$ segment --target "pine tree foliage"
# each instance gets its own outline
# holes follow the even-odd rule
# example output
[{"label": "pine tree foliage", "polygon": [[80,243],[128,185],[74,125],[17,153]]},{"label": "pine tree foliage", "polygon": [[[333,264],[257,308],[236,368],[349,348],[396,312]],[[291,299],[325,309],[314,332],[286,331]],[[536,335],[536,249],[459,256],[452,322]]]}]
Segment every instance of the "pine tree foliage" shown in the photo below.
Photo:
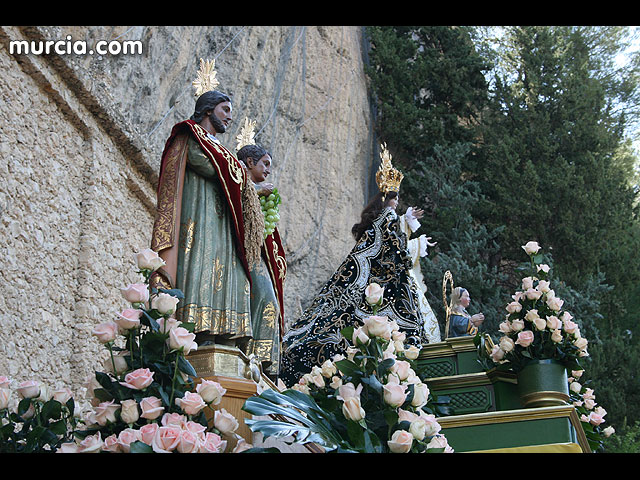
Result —
[{"label": "pine tree foliage", "polygon": [[565,26],[479,28],[435,26],[367,27],[370,42],[368,74],[377,113],[377,131],[405,172],[401,203],[425,208],[421,231],[439,243],[421,263],[429,290],[428,299],[442,324],[442,273],[451,269],[455,283],[471,290],[472,310],[486,313],[485,331],[494,331],[504,316],[504,308],[519,279],[518,266],[523,259],[521,245],[530,240],[538,241],[549,254],[559,291],[595,348],[589,371],[601,399],[618,399],[610,421],[620,422],[624,415],[631,424],[640,413],[617,404],[635,402],[638,380],[606,369],[614,367],[606,361],[626,349],[627,355],[640,357],[636,341],[621,343],[620,334],[640,335],[640,240],[638,156],[632,145],[631,127],[637,124],[640,102],[640,53],[622,66],[615,60],[631,39],[629,27]]}]

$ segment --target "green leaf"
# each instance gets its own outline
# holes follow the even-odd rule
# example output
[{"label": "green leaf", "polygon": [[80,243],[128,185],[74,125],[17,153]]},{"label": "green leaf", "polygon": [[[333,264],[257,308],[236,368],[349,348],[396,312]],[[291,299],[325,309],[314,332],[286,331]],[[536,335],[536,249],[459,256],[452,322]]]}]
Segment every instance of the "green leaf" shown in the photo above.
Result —
[{"label": "green leaf", "polygon": [[42,416],[47,419],[60,419],[62,412],[62,404],[54,399],[48,401],[43,405],[42,412]]},{"label": "green leaf", "polygon": [[192,377],[196,377],[198,376],[195,370],[189,361],[184,358],[184,356],[180,355],[178,359],[178,366],[179,370],[183,372]]},{"label": "green leaf", "polygon": [[151,446],[141,441],[136,441],[130,444],[130,453],[153,453],[153,450]]},{"label": "green leaf", "polygon": [[346,376],[358,378],[363,375],[363,373],[358,365],[351,361],[346,359],[335,362],[336,368]]}]

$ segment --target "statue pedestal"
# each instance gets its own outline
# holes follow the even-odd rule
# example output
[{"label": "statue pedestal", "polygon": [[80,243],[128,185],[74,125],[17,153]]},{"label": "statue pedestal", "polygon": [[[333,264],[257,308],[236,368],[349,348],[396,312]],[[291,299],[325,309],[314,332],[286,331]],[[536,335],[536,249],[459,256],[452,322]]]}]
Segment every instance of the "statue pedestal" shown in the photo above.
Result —
[{"label": "statue pedestal", "polygon": [[[238,420],[239,427],[236,433],[250,443],[252,442],[252,433],[243,420],[252,416],[243,411],[242,407],[246,399],[256,394],[258,386],[254,380],[246,377],[249,366],[249,359],[236,347],[221,345],[200,346],[197,351],[191,352],[186,358],[194,368],[197,374],[196,385],[203,380],[217,381],[227,391],[216,409],[225,409]],[[207,417],[210,423],[213,424],[213,412],[207,408]]]}]

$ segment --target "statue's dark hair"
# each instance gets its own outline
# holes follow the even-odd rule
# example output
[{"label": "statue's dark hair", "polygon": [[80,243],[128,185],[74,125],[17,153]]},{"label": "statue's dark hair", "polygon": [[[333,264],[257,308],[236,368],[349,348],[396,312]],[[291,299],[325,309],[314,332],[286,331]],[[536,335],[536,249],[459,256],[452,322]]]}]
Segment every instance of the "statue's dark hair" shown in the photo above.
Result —
[{"label": "statue's dark hair", "polygon": [[248,166],[247,161],[248,158],[253,158],[254,164],[258,162],[264,155],[271,154],[265,148],[258,144],[249,144],[241,148],[237,153],[237,159],[244,163],[244,164]]},{"label": "statue's dark hair", "polygon": [[379,216],[382,211],[388,204],[390,200],[398,197],[398,193],[391,191],[386,194],[386,197],[382,192],[378,192],[369,202],[362,212],[360,222],[353,225],[352,229],[352,233],[355,239],[359,240],[363,233],[369,228],[370,228],[374,220]]},{"label": "statue's dark hair", "polygon": [[216,90],[212,90],[201,95],[196,102],[194,113],[190,118],[197,123],[200,123],[204,118],[207,112],[215,109],[218,104],[224,102],[231,102],[230,98],[225,94]]}]

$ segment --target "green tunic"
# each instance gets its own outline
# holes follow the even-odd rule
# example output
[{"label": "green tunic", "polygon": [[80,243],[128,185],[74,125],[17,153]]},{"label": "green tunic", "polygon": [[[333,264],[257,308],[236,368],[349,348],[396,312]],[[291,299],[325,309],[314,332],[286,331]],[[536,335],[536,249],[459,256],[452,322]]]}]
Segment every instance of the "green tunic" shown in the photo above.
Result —
[{"label": "green tunic", "polygon": [[181,217],[176,282],[176,288],[181,289],[185,297],[176,314],[178,319],[196,324],[195,331],[236,338],[252,337],[250,311],[250,284],[242,264],[237,257],[230,211],[222,191],[222,187],[212,164],[194,139],[190,137],[181,206]]},{"label": "green tunic", "polygon": [[252,287],[251,292],[251,321],[254,337],[249,343],[247,349],[247,355],[254,354],[261,361],[264,372],[272,376],[277,376],[279,363],[280,342],[279,326],[280,308],[266,262],[262,259],[251,272]]}]

